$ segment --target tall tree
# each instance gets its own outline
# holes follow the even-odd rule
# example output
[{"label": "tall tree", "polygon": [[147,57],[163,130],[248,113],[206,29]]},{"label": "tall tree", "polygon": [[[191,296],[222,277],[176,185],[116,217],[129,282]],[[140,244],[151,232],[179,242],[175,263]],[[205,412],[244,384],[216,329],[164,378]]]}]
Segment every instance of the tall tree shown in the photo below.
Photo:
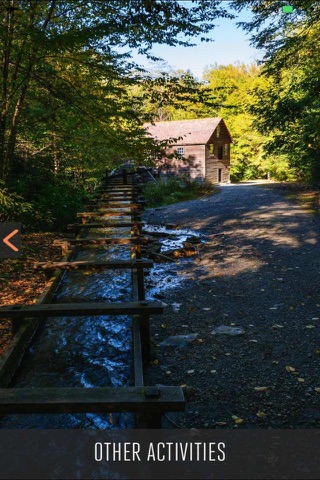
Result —
[{"label": "tall tree", "polygon": [[242,25],[251,35],[251,42],[265,51],[262,73],[271,81],[270,88],[256,89],[256,95],[258,100],[252,110],[259,120],[258,125],[259,130],[269,134],[273,137],[266,147],[267,153],[289,153],[290,163],[299,177],[312,182],[320,183],[320,108],[319,104],[320,84],[320,2],[311,0],[292,0],[293,13],[289,14],[282,13],[282,7],[285,3],[281,1],[253,0],[234,0],[233,5],[238,10],[249,6],[253,11],[253,20]]},{"label": "tall tree", "polygon": [[[90,68],[92,72],[96,72],[98,78],[104,77],[106,87],[115,85],[115,79],[122,80],[131,76],[134,65],[130,58],[130,49],[136,49],[152,58],[150,51],[154,43],[166,43],[170,45],[190,45],[185,38],[200,35],[202,39],[214,26],[214,20],[219,16],[230,16],[221,2],[213,0],[201,0],[184,3],[174,0],[83,0],[76,2],[72,0],[3,0],[0,5],[0,45],[2,53],[0,72],[0,179],[7,179],[13,163],[20,121],[26,104],[36,86],[46,89],[52,97],[70,105],[83,117],[89,116],[86,101],[70,76],[66,76],[65,71],[71,68]],[[111,102],[110,112],[105,111],[107,118],[111,118],[108,129],[117,135],[119,123],[116,117],[118,102]],[[63,62],[66,69],[60,68]],[[184,38],[179,34],[186,34]]]}]

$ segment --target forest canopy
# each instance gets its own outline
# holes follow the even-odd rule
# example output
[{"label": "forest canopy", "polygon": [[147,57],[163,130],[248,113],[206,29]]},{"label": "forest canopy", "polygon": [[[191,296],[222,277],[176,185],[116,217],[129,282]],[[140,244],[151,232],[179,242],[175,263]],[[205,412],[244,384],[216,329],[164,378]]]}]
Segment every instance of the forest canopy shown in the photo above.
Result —
[{"label": "forest canopy", "polygon": [[57,193],[57,199],[65,196],[66,209],[71,212],[70,198],[81,198],[81,189],[106,168],[126,158],[141,161],[152,148],[151,141],[145,139],[142,124],[151,118],[140,109],[140,98],[132,95],[133,87],[143,81],[145,86],[153,86],[147,80],[148,74],[131,59],[132,48],[153,59],[150,52],[153,44],[191,45],[187,39],[200,36],[203,41],[214,26],[216,17],[232,17],[220,1],[208,0],[185,3],[170,0],[108,0],[104,1],[42,0],[3,0],[0,5],[0,41],[2,56],[0,71],[0,179],[5,187],[13,189],[16,193],[10,196],[6,189],[1,195],[2,219],[10,218],[13,209],[17,212],[18,194],[27,201],[22,210],[24,221],[36,202],[38,211],[30,216],[47,222],[49,217],[58,218],[57,204],[49,201],[48,187]]},{"label": "forest canopy", "polygon": [[[142,124],[149,121],[220,116],[225,119],[234,139],[232,151],[232,179],[239,180],[271,175],[275,179],[301,179],[308,182],[319,182],[320,140],[319,102],[320,84],[320,3],[312,0],[292,0],[293,14],[282,14],[283,0],[238,0],[226,1],[204,0],[184,2],[173,0],[108,0],[104,1],[38,0],[3,0],[0,5],[0,41],[2,58],[0,73],[0,220],[22,219],[27,228],[55,228],[70,221],[106,167],[113,167],[129,159],[139,164],[150,162],[157,147],[152,140],[145,137]],[[263,61],[258,65],[217,65],[214,58],[208,58],[208,66],[201,81],[193,77],[191,64],[189,71],[174,71],[163,66],[151,51],[154,44],[191,45],[199,37],[203,42],[214,36],[214,28],[218,18],[234,19],[245,7],[253,13],[250,21],[238,25],[250,35],[252,45],[264,52]],[[132,51],[137,51],[155,62],[155,71],[147,72],[133,60]]]}]

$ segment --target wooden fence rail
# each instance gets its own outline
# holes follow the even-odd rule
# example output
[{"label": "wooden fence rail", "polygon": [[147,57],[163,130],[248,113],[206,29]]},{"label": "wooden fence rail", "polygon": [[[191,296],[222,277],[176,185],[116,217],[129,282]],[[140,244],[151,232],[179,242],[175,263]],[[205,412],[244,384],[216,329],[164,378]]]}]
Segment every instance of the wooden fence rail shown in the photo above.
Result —
[{"label": "wooden fence rail", "polygon": [[[162,302],[146,300],[144,280],[144,270],[152,267],[153,261],[141,258],[141,246],[149,243],[152,239],[141,234],[142,225],[141,216],[144,200],[141,196],[141,184],[135,184],[135,176],[124,170],[118,177],[110,177],[106,171],[107,177],[88,206],[87,211],[79,213],[82,223],[70,225],[68,229],[77,233],[76,238],[55,241],[55,246],[60,246],[65,255],[61,262],[38,262],[34,268],[44,270],[49,280],[45,292],[35,305],[16,305],[0,308],[0,318],[11,318],[15,334],[13,345],[0,361],[0,388],[0,402],[0,414],[13,413],[30,413],[131,412],[135,414],[137,428],[161,428],[161,416],[168,411],[184,411],[185,403],[182,388],[177,386],[144,386],[144,371],[150,360],[151,339],[150,334],[150,320],[153,315],[161,314],[166,305]],[[35,332],[44,318],[51,317],[73,316],[128,315],[132,316],[132,329],[133,335],[132,346],[134,365],[134,386],[94,388],[8,388],[9,383],[22,360]],[[101,269],[127,270],[131,271],[132,288],[132,301],[111,303],[51,303],[55,291],[65,271],[73,270],[103,270]],[[116,245],[130,248],[131,260],[93,261],[73,261],[78,249],[96,246],[106,246]],[[96,228],[100,229],[117,228],[129,228],[131,232],[130,237],[110,238],[106,236],[91,238],[87,236],[89,231]],[[130,216],[132,220],[116,221],[116,217]],[[96,218],[102,221],[88,221]]]}]

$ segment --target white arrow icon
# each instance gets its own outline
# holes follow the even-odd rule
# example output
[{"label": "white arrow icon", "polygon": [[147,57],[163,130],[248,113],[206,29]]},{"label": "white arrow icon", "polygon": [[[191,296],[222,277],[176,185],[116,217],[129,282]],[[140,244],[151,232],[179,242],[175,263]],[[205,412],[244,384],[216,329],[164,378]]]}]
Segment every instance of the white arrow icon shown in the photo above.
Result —
[{"label": "white arrow icon", "polygon": [[3,239],[3,242],[10,248],[16,252],[18,251],[18,248],[10,242],[9,241],[12,237],[18,233],[19,231],[20,230],[16,229],[15,230],[11,232],[8,236]]}]

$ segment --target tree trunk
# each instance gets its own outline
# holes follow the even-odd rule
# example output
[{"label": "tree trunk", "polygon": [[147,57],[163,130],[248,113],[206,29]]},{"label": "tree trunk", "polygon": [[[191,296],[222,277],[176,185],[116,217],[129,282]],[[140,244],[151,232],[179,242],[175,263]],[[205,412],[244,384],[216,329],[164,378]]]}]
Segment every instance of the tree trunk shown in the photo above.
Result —
[{"label": "tree trunk", "polygon": [[18,128],[18,124],[20,117],[22,108],[25,98],[28,87],[28,83],[26,83],[22,89],[22,91],[16,103],[15,109],[12,118],[11,126],[8,143],[7,151],[5,156],[4,175],[4,179],[7,179],[10,172],[10,169],[13,162],[15,150],[17,133]]},{"label": "tree trunk", "polygon": [[0,180],[6,181],[5,175],[6,153],[5,137],[6,133],[6,117],[2,116],[2,118],[0,118]]}]

